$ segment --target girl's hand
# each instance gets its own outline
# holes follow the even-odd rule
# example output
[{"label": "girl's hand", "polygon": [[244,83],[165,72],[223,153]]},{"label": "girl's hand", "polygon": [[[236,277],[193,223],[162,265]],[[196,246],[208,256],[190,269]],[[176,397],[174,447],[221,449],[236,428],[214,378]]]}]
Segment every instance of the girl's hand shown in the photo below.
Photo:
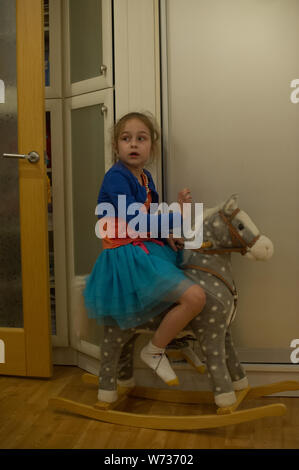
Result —
[{"label": "girl's hand", "polygon": [[169,234],[169,238],[165,239],[167,240],[167,242],[172,249],[177,252],[178,250],[182,250],[184,247],[184,238],[174,238],[172,234]]},{"label": "girl's hand", "polygon": [[182,214],[183,216],[183,203],[192,203],[192,199],[191,192],[189,188],[185,188],[179,192],[178,195],[178,202],[180,205]]}]

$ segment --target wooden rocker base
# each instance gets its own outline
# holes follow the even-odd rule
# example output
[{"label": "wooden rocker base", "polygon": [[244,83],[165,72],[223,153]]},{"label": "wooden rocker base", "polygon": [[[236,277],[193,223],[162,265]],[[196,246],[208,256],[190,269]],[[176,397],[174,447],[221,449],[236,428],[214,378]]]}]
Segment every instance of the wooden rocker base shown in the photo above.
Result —
[{"label": "wooden rocker base", "polygon": [[[214,397],[213,392],[169,390],[139,387],[129,388],[119,388],[119,399],[113,403],[98,402],[93,406],[83,404],[59,397],[50,399],[49,403],[58,409],[108,423],[124,425],[143,428],[171,430],[190,430],[214,428],[251,421],[266,417],[281,416],[286,413],[287,407],[280,403],[241,410],[237,410],[238,406],[244,401],[284,391],[299,390],[299,382],[281,382],[258,387],[250,387],[236,393],[237,401],[233,406],[225,408],[218,408],[216,414],[208,414],[177,416],[155,415],[139,414],[115,410],[115,408],[128,397],[135,397],[174,403],[201,404],[214,404]],[[85,383],[98,385],[98,377],[90,374],[85,374],[81,377]]]}]

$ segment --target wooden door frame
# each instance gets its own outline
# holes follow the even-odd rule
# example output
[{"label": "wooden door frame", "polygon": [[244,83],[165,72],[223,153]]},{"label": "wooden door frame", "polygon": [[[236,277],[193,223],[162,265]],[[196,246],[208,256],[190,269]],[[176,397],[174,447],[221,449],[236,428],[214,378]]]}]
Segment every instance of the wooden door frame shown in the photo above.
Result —
[{"label": "wooden door frame", "polygon": [[5,363],[0,363],[0,374],[4,374],[37,377],[50,377],[52,373],[52,357],[50,311],[49,282],[47,184],[44,156],[45,147],[45,90],[44,67],[44,33],[43,0],[16,0],[17,54],[18,129],[18,153],[27,154],[32,151],[37,151],[41,158],[38,163],[32,164],[27,161],[19,160],[19,185],[21,248],[22,278],[23,312],[24,328],[0,328],[0,338],[5,342]]}]

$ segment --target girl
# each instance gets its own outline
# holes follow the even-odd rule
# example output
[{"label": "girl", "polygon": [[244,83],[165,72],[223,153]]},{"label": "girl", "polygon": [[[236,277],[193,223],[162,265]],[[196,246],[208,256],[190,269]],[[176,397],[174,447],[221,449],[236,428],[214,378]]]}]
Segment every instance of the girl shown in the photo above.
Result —
[{"label": "girl", "polygon": [[[178,385],[178,380],[164,352],[167,345],[203,308],[205,303],[205,294],[201,287],[189,280],[177,266],[179,250],[183,248],[182,239],[174,239],[170,234],[163,240],[163,222],[168,221],[170,230],[174,228],[176,219],[181,224],[183,213],[183,202],[191,202],[190,190],[186,189],[179,192],[179,202],[182,211],[177,218],[174,214],[149,214],[149,204],[158,202],[158,195],[150,172],[144,168],[150,157],[157,152],[159,134],[153,121],[146,115],[138,113],[129,113],[121,118],[115,126],[112,142],[117,161],[106,173],[99,193],[98,204],[108,202],[114,206],[116,216],[113,220],[115,224],[116,235],[103,237],[103,249],[94,266],[92,273],[88,278],[84,292],[85,302],[89,318],[96,318],[99,324],[113,325],[118,324],[121,329],[133,328],[169,309],[152,339],[141,351],[141,358],[168,385]],[[129,234],[128,222],[137,215],[125,215],[125,219],[121,218],[118,208],[118,196],[125,197],[126,209],[133,202],[142,204],[146,223],[156,222],[158,227],[158,238],[151,238],[149,232],[147,238],[132,238]]]}]

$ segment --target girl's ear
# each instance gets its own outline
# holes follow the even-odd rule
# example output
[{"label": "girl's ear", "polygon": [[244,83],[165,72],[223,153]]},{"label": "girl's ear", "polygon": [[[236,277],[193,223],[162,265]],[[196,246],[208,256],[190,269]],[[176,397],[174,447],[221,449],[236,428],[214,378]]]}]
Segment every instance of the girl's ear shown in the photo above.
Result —
[{"label": "girl's ear", "polygon": [[223,210],[226,215],[231,215],[234,211],[234,210],[238,208],[238,194],[234,194],[224,203]]},{"label": "girl's ear", "polygon": [[116,158],[118,154],[118,148],[117,143],[113,143],[112,146],[112,150],[115,156]]}]

